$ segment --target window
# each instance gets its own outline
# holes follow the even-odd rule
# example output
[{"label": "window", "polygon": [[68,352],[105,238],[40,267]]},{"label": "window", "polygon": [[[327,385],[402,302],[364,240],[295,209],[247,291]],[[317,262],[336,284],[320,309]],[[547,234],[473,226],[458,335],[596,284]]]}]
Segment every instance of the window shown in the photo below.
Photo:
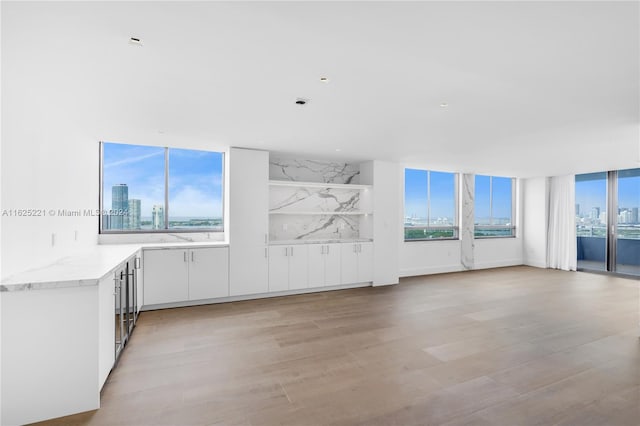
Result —
[{"label": "window", "polygon": [[405,241],[444,239],[458,239],[457,202],[457,174],[451,173],[412,169],[405,169],[405,214],[404,235]]},{"label": "window", "polygon": [[515,215],[515,208],[514,199],[515,187],[513,178],[475,175],[475,201],[474,205],[475,215],[475,229],[474,234],[476,238],[507,237],[511,237],[515,236],[515,226],[513,222]]},{"label": "window", "polygon": [[207,231],[223,231],[223,154],[218,152],[106,143],[101,143],[101,163],[100,232],[109,233]]}]

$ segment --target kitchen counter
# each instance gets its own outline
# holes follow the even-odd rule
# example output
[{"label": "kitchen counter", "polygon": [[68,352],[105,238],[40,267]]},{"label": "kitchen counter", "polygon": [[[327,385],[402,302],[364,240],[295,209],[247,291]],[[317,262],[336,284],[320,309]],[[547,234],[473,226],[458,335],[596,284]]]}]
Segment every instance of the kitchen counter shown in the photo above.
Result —
[{"label": "kitchen counter", "polygon": [[169,243],[119,244],[111,244],[97,245],[80,254],[62,258],[50,264],[22,272],[3,279],[0,285],[0,292],[7,292],[89,286],[94,286],[98,284],[99,280],[111,273],[124,261],[142,249],[157,249],[205,247],[225,247],[229,244],[222,242],[173,242]]}]

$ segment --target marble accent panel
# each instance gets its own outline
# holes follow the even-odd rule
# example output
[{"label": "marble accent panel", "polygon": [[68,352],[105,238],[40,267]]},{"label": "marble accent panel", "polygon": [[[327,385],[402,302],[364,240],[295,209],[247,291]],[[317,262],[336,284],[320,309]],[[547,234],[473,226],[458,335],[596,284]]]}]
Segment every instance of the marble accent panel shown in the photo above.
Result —
[{"label": "marble accent panel", "polygon": [[311,182],[348,184],[358,184],[360,172],[358,164],[310,160],[275,158],[270,158],[269,165],[269,175],[272,180]]},{"label": "marble accent panel", "polygon": [[282,240],[270,241],[268,245],[296,245],[319,244],[344,243],[372,242],[374,240],[367,238],[347,238],[343,239],[316,239],[294,240]]},{"label": "marble accent panel", "polygon": [[355,190],[328,188],[312,188],[270,187],[269,205],[270,212],[331,212],[358,211],[360,199],[360,190]]},{"label": "marble accent panel", "polygon": [[351,239],[359,237],[359,227],[360,215],[302,215],[271,215],[269,225],[269,236],[271,241],[286,240]]},{"label": "marble accent panel", "polygon": [[475,184],[475,175],[471,174],[462,174],[462,203],[461,210],[462,214],[461,221],[461,260],[462,266],[466,269],[472,269],[474,266],[474,210]]}]

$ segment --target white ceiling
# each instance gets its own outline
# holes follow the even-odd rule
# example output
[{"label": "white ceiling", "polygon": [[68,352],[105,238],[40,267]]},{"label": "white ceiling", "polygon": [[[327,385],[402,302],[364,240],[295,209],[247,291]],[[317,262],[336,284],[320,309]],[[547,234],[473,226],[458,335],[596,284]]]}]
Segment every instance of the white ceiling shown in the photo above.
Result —
[{"label": "white ceiling", "polygon": [[[19,76],[55,110],[58,102],[68,116],[91,124],[95,138],[122,142],[201,147],[238,146],[299,153],[303,156],[391,160],[434,169],[527,177],[640,166],[640,24],[639,2],[492,2],[412,2],[406,3],[358,2],[212,3],[206,2],[2,3],[3,91]],[[127,44],[130,36],[143,38],[143,48]],[[311,99],[306,106],[294,105],[297,97]],[[327,84],[318,81],[323,75],[331,79]]]}]

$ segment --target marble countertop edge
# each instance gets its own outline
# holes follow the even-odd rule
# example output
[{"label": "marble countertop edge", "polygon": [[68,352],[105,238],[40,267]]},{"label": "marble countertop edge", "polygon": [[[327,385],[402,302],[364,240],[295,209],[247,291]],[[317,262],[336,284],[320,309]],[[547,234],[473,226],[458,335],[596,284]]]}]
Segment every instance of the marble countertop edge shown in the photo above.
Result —
[{"label": "marble countertop edge", "polygon": [[103,244],[90,247],[84,252],[60,258],[48,264],[5,277],[0,283],[0,292],[11,292],[78,287],[97,286],[99,282],[113,272],[125,261],[143,249],[160,249],[183,248],[228,247],[228,242],[184,242],[152,243]]}]

